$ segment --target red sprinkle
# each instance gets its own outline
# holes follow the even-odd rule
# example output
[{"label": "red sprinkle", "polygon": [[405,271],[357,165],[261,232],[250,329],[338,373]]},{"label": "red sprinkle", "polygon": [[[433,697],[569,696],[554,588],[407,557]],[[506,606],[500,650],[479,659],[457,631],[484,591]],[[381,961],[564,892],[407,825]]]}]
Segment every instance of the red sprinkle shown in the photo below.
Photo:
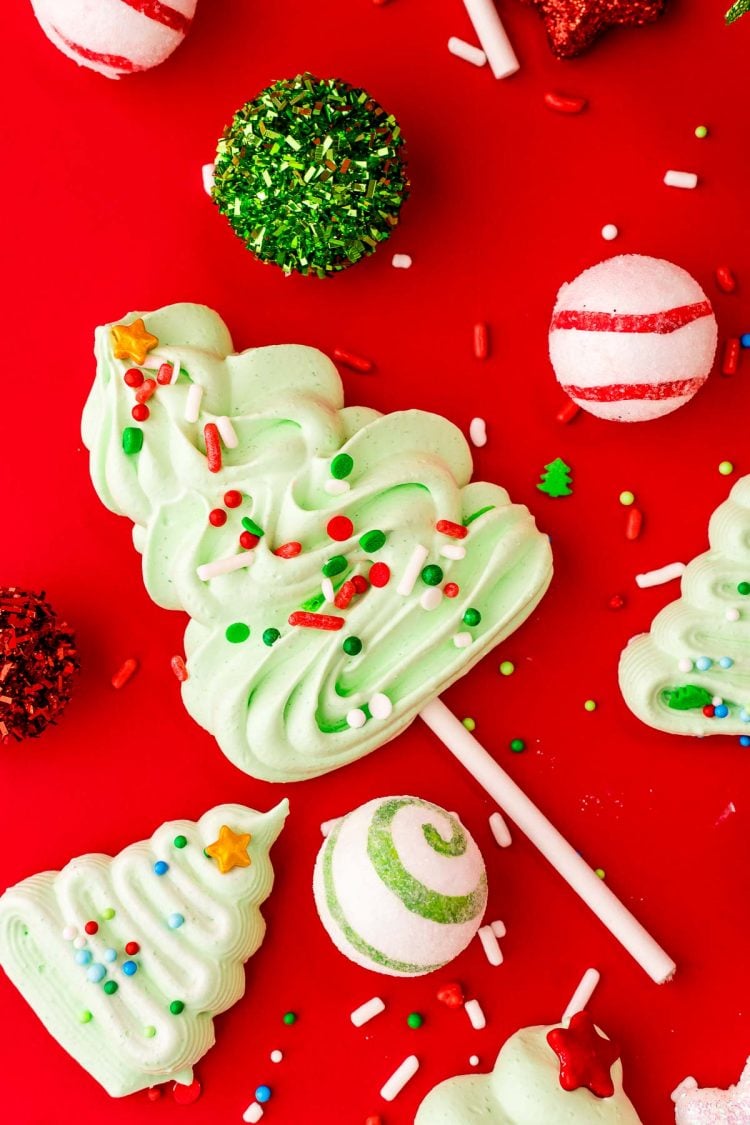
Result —
[{"label": "red sprinkle", "polygon": [[703,707],[702,710],[703,715],[707,717],[714,717],[715,713],[715,709],[713,705],[708,704]]},{"label": "red sprinkle", "polygon": [[299,555],[302,549],[301,543],[295,541],[291,541],[281,545],[273,551],[276,556],[287,559],[293,558]]},{"label": "red sprinkle", "polygon": [[740,342],[739,338],[728,338],[725,343],[723,353],[721,370],[722,374],[726,376],[733,375],[737,372],[740,358]]},{"label": "red sprinkle", "polygon": [[565,114],[577,114],[582,112],[587,106],[587,100],[580,97],[568,96],[557,94],[553,92],[548,92],[544,94],[544,102],[547,107],[553,111]]},{"label": "red sprinkle", "polygon": [[157,374],[157,382],[161,385],[166,385],[171,382],[173,371],[173,365],[166,363],[160,365]]},{"label": "red sprinkle", "polygon": [[156,381],[150,378],[146,378],[136,392],[135,396],[137,403],[144,403],[155,393],[157,386]]},{"label": "red sprinkle", "polygon": [[210,510],[208,518],[211,525],[215,527],[221,527],[226,523],[227,515],[223,509],[219,508]]},{"label": "red sprinkle", "polygon": [[140,950],[140,944],[134,941],[130,941],[125,946],[125,952],[129,955],[133,955],[137,954]]},{"label": "red sprinkle", "polygon": [[176,655],[171,658],[170,665],[175,676],[181,682],[185,682],[189,677],[189,675],[183,658],[179,655]]},{"label": "red sprinkle", "polygon": [[[380,1115],[370,1115],[365,1120],[365,1125],[382,1125],[383,1120]],[[388,0],[372,0],[377,5],[381,5]]]},{"label": "red sprinkle", "polygon": [[370,360],[342,348],[336,347],[333,352],[334,359],[340,363],[360,373],[369,373],[373,371],[374,367],[374,363]]},{"label": "red sprinkle", "polygon": [[625,530],[625,537],[629,540],[634,540],[638,538],[640,534],[642,526],[643,516],[640,510],[632,506],[628,513]]},{"label": "red sprinkle", "polygon": [[259,537],[247,531],[243,531],[239,537],[239,542],[242,547],[247,550],[254,548],[259,543]]},{"label": "red sprinkle", "polygon": [[173,1097],[176,1103],[183,1105],[193,1104],[201,1096],[202,1090],[201,1084],[198,1079],[194,1079],[192,1083],[188,1085],[179,1083],[175,1083],[173,1087]]},{"label": "red sprinkle", "polygon": [[132,368],[125,372],[123,378],[126,385],[132,388],[139,388],[144,381],[144,377],[141,371],[135,368]]},{"label": "red sprinkle", "polygon": [[371,567],[369,573],[369,580],[372,586],[377,588],[381,588],[386,586],[390,580],[391,574],[389,566],[382,562],[376,562]]},{"label": "red sprinkle", "polygon": [[355,574],[351,580],[357,594],[362,594],[366,592],[370,585],[367,579],[363,575]]},{"label": "red sprinkle", "polygon": [[618,610],[624,607],[626,603],[626,600],[624,596],[620,594],[614,594],[609,601],[609,607],[614,610]]},{"label": "red sprinkle", "polygon": [[468,528],[452,521],[441,519],[436,524],[436,530],[440,533],[458,539],[464,539],[468,534]]},{"label": "red sprinkle", "polygon": [[352,580],[347,580],[342,585],[336,594],[334,601],[335,608],[343,609],[347,608],[357,592],[356,588]]},{"label": "red sprinkle", "polygon": [[242,494],[237,490],[229,490],[224,495],[224,503],[226,507],[233,508],[239,507],[242,503]]},{"label": "red sprinkle", "polygon": [[737,282],[733,273],[729,267],[725,266],[718,266],[715,271],[715,278],[718,286],[724,293],[733,293],[737,287]]},{"label": "red sprinkle", "polygon": [[581,408],[570,398],[567,403],[559,410],[556,416],[556,420],[562,424],[566,424],[573,420],[580,412]]},{"label": "red sprinkle", "polygon": [[463,1006],[465,999],[463,990],[459,982],[452,982],[438,989],[436,996],[438,1001],[450,1008],[457,1008]]},{"label": "red sprinkle", "polygon": [[450,598],[454,598],[460,593],[460,588],[455,582],[449,582],[443,588],[443,592],[446,597]]},{"label": "red sprinkle", "polygon": [[99,927],[97,922],[93,920],[90,920],[85,923],[84,928],[85,932],[89,935],[95,935],[98,931]]},{"label": "red sprinkle", "polygon": [[340,630],[345,623],[344,618],[336,616],[303,611],[295,611],[289,616],[288,621],[289,625],[311,628],[315,628],[327,631],[333,631]]},{"label": "red sprinkle", "polygon": [[126,684],[136,671],[138,666],[137,660],[133,658],[129,658],[124,661],[122,665],[112,678],[111,682],[113,687],[118,690]]},{"label": "red sprinkle", "polygon": [[331,539],[341,542],[349,538],[353,533],[353,523],[348,517],[339,515],[330,519],[327,525],[327,533]]},{"label": "red sprinkle", "polygon": [[144,403],[138,403],[131,409],[131,414],[134,420],[141,422],[145,421],[149,418],[150,414],[149,408]]},{"label": "red sprinkle", "polygon": [[486,359],[489,354],[489,332],[488,327],[484,322],[479,322],[474,325],[473,334],[473,350],[475,358],[482,360]]},{"label": "red sprinkle", "polygon": [[220,436],[216,423],[210,422],[204,426],[204,438],[206,449],[206,454],[209,471],[215,473],[220,471],[222,467],[222,457]]}]

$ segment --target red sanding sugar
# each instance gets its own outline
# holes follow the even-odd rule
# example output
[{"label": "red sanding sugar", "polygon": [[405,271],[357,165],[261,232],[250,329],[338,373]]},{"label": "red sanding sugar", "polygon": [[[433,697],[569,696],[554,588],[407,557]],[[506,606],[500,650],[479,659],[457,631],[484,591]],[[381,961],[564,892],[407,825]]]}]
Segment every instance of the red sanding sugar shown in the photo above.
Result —
[{"label": "red sanding sugar", "polygon": [[41,734],[48,724],[55,722],[70,698],[74,675],[79,666],[73,631],[65,622],[58,622],[56,613],[43,595],[13,587],[0,587],[0,743],[7,746],[13,738],[18,741]]}]

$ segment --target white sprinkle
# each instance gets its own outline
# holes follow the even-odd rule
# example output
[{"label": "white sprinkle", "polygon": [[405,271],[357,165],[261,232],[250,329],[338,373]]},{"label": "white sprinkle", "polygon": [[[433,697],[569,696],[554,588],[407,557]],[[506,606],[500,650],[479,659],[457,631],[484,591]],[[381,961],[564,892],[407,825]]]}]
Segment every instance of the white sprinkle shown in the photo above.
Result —
[{"label": "white sprinkle", "polygon": [[681,562],[675,562],[658,569],[636,575],[635,581],[639,588],[647,588],[663,584],[668,582],[683,575],[686,569],[686,565]]},{"label": "white sprinkle", "polygon": [[350,485],[347,481],[334,478],[331,479],[327,480],[324,486],[326,492],[330,495],[338,496],[350,491]]},{"label": "white sprinkle", "polygon": [[62,932],[63,939],[67,941],[73,941],[77,934],[77,929],[73,926],[66,926]]},{"label": "white sprinkle", "polygon": [[616,225],[610,223],[603,226],[601,230],[601,235],[604,240],[609,241],[613,241],[618,237],[619,231]]},{"label": "white sprinkle", "polygon": [[468,632],[464,632],[457,633],[453,638],[453,640],[455,647],[460,648],[468,647],[472,642],[472,635]]},{"label": "white sprinkle", "polygon": [[421,544],[417,544],[414,548],[410,559],[404,571],[400,581],[396,589],[397,593],[403,596],[408,596],[412,592],[417,579],[425,562],[428,557],[429,553],[428,549]]},{"label": "white sprinkle", "polygon": [[690,172],[678,171],[669,169],[664,176],[664,184],[673,187],[687,189],[695,189],[698,183],[698,178],[697,174]]},{"label": "white sprinkle", "polygon": [[719,696],[713,696],[711,701],[713,706],[720,706],[723,702],[723,698]]},{"label": "white sprinkle", "polygon": [[80,936],[73,939],[73,944],[74,948],[79,949],[85,948],[87,941],[84,936]]},{"label": "white sprinkle", "polygon": [[231,420],[225,416],[216,417],[216,425],[223,443],[227,449],[233,449],[238,447],[238,439]]},{"label": "white sprinkle", "polygon": [[486,65],[487,58],[484,52],[479,48],[457,37],[453,36],[448,41],[448,49],[451,54],[478,67]]},{"label": "white sprinkle", "polygon": [[201,402],[204,391],[203,387],[198,384],[194,383],[189,386],[187,394],[184,412],[184,418],[187,422],[195,423],[199,420]]},{"label": "white sprinkle", "polygon": [[473,999],[466,1002],[464,1006],[467,1015],[474,1030],[482,1030],[486,1025],[486,1019],[483,1011],[477,999]]},{"label": "white sprinkle", "polygon": [[254,552],[246,551],[241,554],[227,557],[199,566],[196,572],[198,577],[203,581],[207,581],[211,578],[230,573],[237,570],[251,566],[254,560]]},{"label": "white sprinkle", "polygon": [[469,433],[470,439],[474,446],[479,447],[485,446],[487,442],[486,427],[485,420],[480,417],[472,418],[469,429]]},{"label": "white sprinkle", "polygon": [[276,1064],[280,1063],[283,1059],[283,1054],[281,1050],[275,1049],[270,1052],[270,1061]]},{"label": "white sprinkle", "polygon": [[399,253],[393,255],[392,260],[392,266],[397,269],[409,269],[413,265],[411,256],[407,254],[397,254]]},{"label": "white sprinkle", "polygon": [[321,589],[326,603],[333,604],[335,597],[335,593],[332,581],[330,578],[326,577],[321,581]]},{"label": "white sprinkle", "polygon": [[416,1056],[410,1054],[391,1076],[380,1090],[381,1097],[388,1102],[393,1101],[412,1077],[416,1074],[420,1064]]},{"label": "white sprinkle", "polygon": [[739,620],[740,616],[740,611],[735,608],[731,608],[726,611],[725,616],[726,620],[731,622],[735,622]]},{"label": "white sprinkle", "polygon": [[441,556],[453,560],[460,560],[464,558],[466,554],[466,550],[463,546],[456,544],[447,544],[440,549]]},{"label": "white sprinkle", "polygon": [[366,722],[366,716],[364,711],[358,707],[349,711],[346,716],[347,725],[351,728],[358,729],[364,726]]},{"label": "white sprinkle", "polygon": [[423,593],[420,598],[420,604],[426,611],[431,611],[439,606],[443,599],[443,590],[438,586],[428,587]]},{"label": "white sprinkle", "polygon": [[503,956],[496,936],[490,926],[481,926],[477,932],[480,941],[488,961],[493,966],[499,966],[503,961]]},{"label": "white sprinkle", "polygon": [[561,1022],[566,1022],[574,1015],[584,1010],[591,998],[600,980],[600,974],[595,968],[590,968],[585,972],[565,1010],[562,1016]]},{"label": "white sprinkle", "polygon": [[369,708],[372,716],[377,719],[385,719],[389,717],[393,710],[393,704],[390,698],[386,694],[378,692],[373,695],[369,703]]},{"label": "white sprinkle", "polygon": [[471,1055],[468,1060],[470,1066],[474,1067],[478,1066],[480,1061],[479,1056],[475,1055]]},{"label": "white sprinkle", "polygon": [[247,1108],[243,1114],[242,1120],[252,1125],[260,1121],[264,1113],[262,1106],[254,1100]]},{"label": "white sprinkle", "polygon": [[497,844],[501,847],[507,847],[511,845],[512,841],[511,835],[507,825],[504,819],[500,813],[497,811],[490,815],[489,820],[490,829]]},{"label": "white sprinkle", "polygon": [[172,362],[172,373],[170,379],[170,386],[176,383],[179,377],[181,369],[180,360],[176,357]]},{"label": "white sprinkle", "polygon": [[214,185],[214,177],[215,165],[212,163],[208,163],[203,165],[201,170],[203,189],[206,194],[210,196]]},{"label": "white sprinkle", "polygon": [[505,937],[507,932],[505,924],[502,920],[497,920],[490,923],[490,927],[497,938],[501,938]]},{"label": "white sprinkle", "polygon": [[693,661],[688,658],[681,658],[678,662],[677,666],[679,671],[685,673],[693,671]]},{"label": "white sprinkle", "polygon": [[355,1027],[360,1027],[381,1013],[385,1010],[385,1004],[380,997],[374,997],[351,1012],[350,1018],[352,1023]]},{"label": "white sprinkle", "polygon": [[501,21],[493,0],[464,0],[464,4],[469,15],[478,39],[486,55],[494,77],[500,79],[511,75],[519,69],[519,64]]}]

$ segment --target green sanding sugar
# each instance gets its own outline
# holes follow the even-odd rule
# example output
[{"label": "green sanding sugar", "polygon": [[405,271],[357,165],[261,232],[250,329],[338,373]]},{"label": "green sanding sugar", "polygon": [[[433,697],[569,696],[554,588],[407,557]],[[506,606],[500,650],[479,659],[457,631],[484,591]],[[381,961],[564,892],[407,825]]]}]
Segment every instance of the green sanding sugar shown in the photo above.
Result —
[{"label": "green sanding sugar", "polygon": [[332,476],[336,479],[343,479],[350,475],[354,465],[353,458],[348,454],[343,453],[335,456],[331,462],[330,471]]},{"label": "green sanding sugar", "polygon": [[346,268],[374,251],[390,235],[409,190],[400,127],[367,92],[337,79],[320,79],[307,73],[275,82],[238,110],[218,144],[214,173],[213,199],[248,249],[262,261],[277,263],[287,274],[293,271],[324,277]]},{"label": "green sanding sugar", "polygon": [[227,640],[231,643],[240,643],[246,641],[250,634],[250,628],[245,623],[239,622],[230,624],[226,629],[225,634]]},{"label": "green sanding sugar", "polygon": [[386,541],[386,535],[380,530],[372,530],[363,534],[359,540],[359,544],[364,551],[368,553],[372,553],[381,549]]},{"label": "green sanding sugar", "polygon": [[144,435],[142,430],[136,427],[125,427],[122,434],[122,446],[125,453],[131,455],[140,452],[142,448],[144,439]]}]

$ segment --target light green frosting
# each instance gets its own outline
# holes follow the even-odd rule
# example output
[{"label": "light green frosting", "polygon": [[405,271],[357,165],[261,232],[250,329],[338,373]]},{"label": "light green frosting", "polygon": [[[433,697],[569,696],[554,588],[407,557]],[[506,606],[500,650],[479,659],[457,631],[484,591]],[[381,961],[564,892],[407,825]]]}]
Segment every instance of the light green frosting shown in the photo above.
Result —
[{"label": "light green frosting", "polygon": [[[736,482],[728,499],[715,510],[709,524],[709,550],[690,561],[681,580],[681,597],[667,605],[654,619],[650,632],[633,638],[622,653],[619,668],[620,687],[627,704],[637,717],[654,728],[680,734],[750,734],[750,594],[742,595],[737,586],[750,580],[750,475]],[[715,698],[723,700],[730,710],[725,718],[706,717],[701,706]],[[711,667],[703,672],[694,666],[699,657],[710,657]],[[686,671],[679,667],[680,660],[691,661],[693,667]],[[719,662],[725,656],[733,662],[730,668],[723,668]]]},{"label": "light green frosting", "polygon": [[[197,721],[214,734],[225,754],[241,769],[258,778],[280,781],[316,776],[365,754],[401,732],[422,708],[524,620],[541,598],[551,578],[550,546],[524,507],[512,504],[502,487],[470,480],[473,462],[461,431],[441,417],[414,410],[383,415],[366,408],[344,407],[341,381],[332,363],[315,349],[299,346],[263,347],[235,355],[227,329],[214,311],[185,303],[141,315],[160,343],[150,366],[178,357],[182,372],[175,385],[160,387],[150,401],[141,452],[125,454],[121,434],[132,422],[133,392],[122,380],[129,364],[113,359],[110,326],[96,330],[97,376],[83,415],[83,440],[91,452],[91,475],[105,506],[131,519],[148,592],[158,604],[190,614],[185,643],[189,679],[182,686],[184,703]],[[354,573],[367,577],[372,562],[385,561],[393,574],[387,587],[356,596],[345,610],[321,604],[322,567],[334,556],[343,556],[346,568],[332,579],[335,589]],[[437,564],[461,592],[429,611],[420,604],[427,587],[418,576],[412,593],[402,597],[396,589],[418,544],[428,549],[426,564]],[[241,517],[249,517],[264,531],[250,568],[201,581],[198,566],[240,553]],[[218,416],[230,417],[239,442],[236,449],[224,448],[221,472],[209,473],[203,443],[203,427]],[[289,626],[288,616],[304,604],[346,619],[338,632]],[[241,490],[245,502],[217,529],[207,517],[229,488]],[[332,459],[342,451],[354,460],[345,495],[330,494]],[[325,529],[329,519],[342,513],[354,522],[354,535],[346,542],[332,542]],[[198,424],[184,421],[185,405],[191,381],[204,389]],[[436,531],[437,520],[471,521],[467,538],[459,542]],[[360,547],[359,537],[374,529],[385,533],[386,543],[370,555]],[[368,707],[375,693],[385,693],[393,707],[388,717],[375,718]],[[276,558],[273,549],[291,540],[302,543],[302,553],[291,559]],[[250,627],[248,640],[229,644],[225,630],[237,622]],[[361,639],[362,652],[348,657],[341,647],[347,636]],[[482,623],[470,629],[461,622],[467,608],[479,609]],[[450,561],[439,552],[457,544],[466,548],[465,558]],[[361,709],[366,721],[358,730],[348,725],[347,713]],[[277,629],[281,635],[271,646],[262,641],[265,630]],[[456,647],[455,636],[469,633],[469,647]]]}]

